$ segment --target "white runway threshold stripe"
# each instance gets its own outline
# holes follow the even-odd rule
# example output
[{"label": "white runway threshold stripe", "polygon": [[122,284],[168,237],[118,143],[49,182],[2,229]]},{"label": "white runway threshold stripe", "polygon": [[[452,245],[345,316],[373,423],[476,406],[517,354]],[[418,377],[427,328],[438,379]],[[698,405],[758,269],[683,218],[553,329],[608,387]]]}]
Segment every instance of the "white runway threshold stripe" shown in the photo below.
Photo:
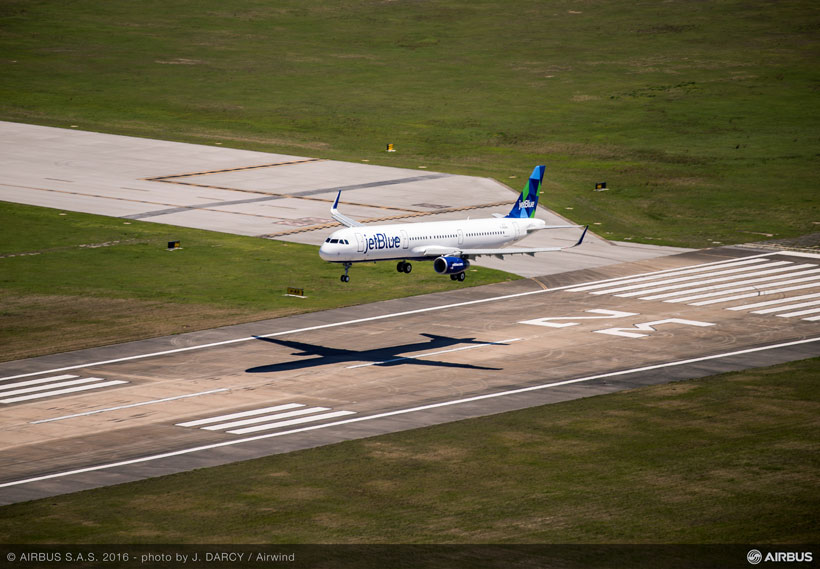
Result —
[{"label": "white runway threshold stripe", "polygon": [[289,426],[328,419],[355,414],[355,412],[342,410],[309,417],[305,417],[271,424],[230,431],[227,431],[232,434],[245,434]]},{"label": "white runway threshold stripe", "polygon": [[[616,295],[623,297],[638,296],[642,294],[650,294],[662,290],[670,290],[674,288],[685,288],[694,283],[689,281],[695,281],[697,285],[735,280],[740,272],[745,277],[772,274],[792,270],[791,263],[786,261],[768,263],[756,265],[752,268],[767,268],[768,270],[749,272],[749,267],[743,267],[700,274],[693,276],[675,278],[671,279],[657,280],[624,286],[620,286],[613,289],[607,289],[591,292],[597,295],[623,293]],[[659,285],[675,285],[673,286],[665,286],[658,290],[650,288]],[[635,289],[651,289],[638,291]],[[812,264],[802,265],[812,267]],[[625,293],[624,291],[633,291]]]},{"label": "white runway threshold stripe", "polygon": [[0,385],[0,404],[9,404],[87,391],[94,389],[99,389],[116,385],[126,384],[129,382],[122,380],[114,380],[108,381],[103,378],[95,377],[83,378],[73,375],[60,375],[32,380],[4,384]]},{"label": "white runway threshold stripe", "polygon": [[[735,276],[716,279],[709,279],[698,284],[707,284],[729,280],[734,282],[723,282],[723,284],[693,288],[689,288],[686,293],[713,291],[734,287],[740,285],[746,285],[780,280],[784,278],[783,275],[768,276],[749,279],[747,278],[741,281],[737,281]],[[644,294],[650,294],[650,296],[641,296],[641,300],[653,300],[673,297],[681,294],[679,291],[656,294],[654,293],[676,289],[684,288],[689,285],[674,285],[676,286],[664,287],[638,293],[634,293],[619,295],[619,297],[636,296]],[[812,265],[800,265],[793,267],[789,267],[775,270],[780,273],[787,271],[792,271],[787,275],[790,277],[804,276],[814,274],[820,272],[820,267]],[[746,273],[742,276],[746,277],[758,275],[769,274],[774,271],[760,271],[755,273]],[[806,266],[815,268],[795,272],[794,269],[807,267]]]},{"label": "white runway threshold stripe", "polygon": [[[803,300],[820,298],[820,293],[813,293],[811,294],[801,295],[794,297],[790,297],[756,303],[731,307],[727,308],[727,310],[735,311],[746,310],[750,310],[767,306],[771,306]],[[780,310],[778,309],[774,311]]]},{"label": "white runway threshold stripe", "polygon": [[820,342],[820,336],[805,339],[745,349],[688,359],[646,366],[550,383],[436,403],[347,419],[237,439],[172,451],[153,455],[28,478],[0,484],[0,488],[9,487],[115,468],[155,461],[173,457],[225,447],[243,444],[315,430],[340,427],[349,424],[375,420],[451,406],[504,397],[569,385],[667,368],[670,368],[719,359]]},{"label": "white runway threshold stripe", "polygon": [[[610,295],[622,298],[637,298],[643,301],[662,301],[666,303],[682,303],[697,307],[734,303],[750,298],[785,294],[803,290],[820,288],[820,266],[816,263],[797,263],[795,259],[820,259],[820,255],[783,251],[734,260],[728,260],[619,278],[605,282],[588,284],[567,288],[568,292],[583,292],[593,295]],[[770,314],[784,318],[801,318],[806,321],[817,321],[810,311],[794,311],[788,306],[777,306],[799,300],[816,298],[818,293],[780,298],[772,301],[725,307],[727,310],[738,311],[771,306],[775,308],[751,312],[760,315]],[[791,257],[795,260],[775,260],[775,258]]]},{"label": "white runway threshold stripe", "polygon": [[702,264],[681,268],[658,271],[631,276],[608,279],[594,283],[586,283],[582,285],[574,285],[567,288],[571,292],[587,292],[613,286],[649,281],[656,278],[683,275],[690,275],[694,273],[700,273],[716,269],[720,269],[728,267],[737,267],[756,263],[760,263],[768,260],[760,257],[770,256],[770,254],[758,255],[760,256],[748,257],[738,261],[733,259]]},{"label": "white runway threshold stripe", "polygon": [[27,386],[59,381],[77,378],[79,376],[73,375],[61,375],[57,376],[43,378],[10,384],[6,384],[0,385],[0,392],[5,390]]},{"label": "white runway threshold stripe", "polygon": [[[282,419],[316,413],[323,411],[329,411],[331,408],[323,407],[315,407],[313,408],[300,409],[293,411],[285,412],[272,415],[268,415],[221,424],[203,427],[203,430],[225,430],[227,431],[236,427],[242,427],[262,423],[274,424]],[[267,423],[272,421],[275,423]]]},{"label": "white runway threshold stripe", "polygon": [[355,412],[346,410],[334,411],[328,407],[311,407],[298,403],[289,403],[280,405],[185,422],[175,424],[181,427],[198,427],[203,430],[212,431],[221,431],[231,434],[244,434],[277,429],[304,423],[315,422],[348,415],[355,414]]},{"label": "white runway threshold stripe", "polygon": [[778,314],[778,317],[784,317],[782,318],[793,317],[797,317],[811,314],[815,314],[820,312],[820,308],[812,308],[814,309],[803,310],[795,312],[782,314]]},{"label": "white runway threshold stripe", "polygon": [[235,413],[227,415],[186,422],[177,424],[177,426],[184,427],[193,427],[205,425],[213,423],[218,423],[222,421],[245,417],[296,408],[305,406],[303,404],[292,403],[260,409]]}]

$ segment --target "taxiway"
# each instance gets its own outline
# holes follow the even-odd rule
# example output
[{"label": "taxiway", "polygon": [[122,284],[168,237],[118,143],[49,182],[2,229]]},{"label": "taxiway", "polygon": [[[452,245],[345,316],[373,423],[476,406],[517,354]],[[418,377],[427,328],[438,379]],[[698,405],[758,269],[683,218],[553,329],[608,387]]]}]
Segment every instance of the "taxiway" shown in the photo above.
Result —
[{"label": "taxiway", "polygon": [[[318,245],[339,225],[330,218],[329,210],[338,190],[342,190],[343,213],[363,222],[433,221],[483,217],[508,213],[530,171],[511,173],[508,187],[492,179],[407,169],[145,139],[0,121],[0,200],[143,221]],[[529,277],[659,257],[685,251],[681,249],[624,242],[612,242],[593,234],[596,220],[587,220],[592,228],[582,248],[537,257],[515,256],[502,260],[491,257],[479,257],[477,264]],[[519,245],[531,247],[566,246],[577,240],[578,230],[542,231],[528,237]],[[551,224],[568,224],[559,214],[540,207],[537,215]],[[548,168],[545,187],[550,184]]]}]

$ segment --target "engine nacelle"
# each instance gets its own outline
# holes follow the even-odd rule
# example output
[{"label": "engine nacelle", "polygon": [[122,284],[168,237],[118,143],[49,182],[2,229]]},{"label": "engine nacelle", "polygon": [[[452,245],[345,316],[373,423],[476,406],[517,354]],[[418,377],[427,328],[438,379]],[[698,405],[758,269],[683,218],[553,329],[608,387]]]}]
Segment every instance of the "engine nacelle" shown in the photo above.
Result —
[{"label": "engine nacelle", "polygon": [[461,273],[468,269],[470,265],[469,261],[466,260],[459,257],[447,256],[442,256],[434,260],[434,270],[440,274],[456,274]]}]

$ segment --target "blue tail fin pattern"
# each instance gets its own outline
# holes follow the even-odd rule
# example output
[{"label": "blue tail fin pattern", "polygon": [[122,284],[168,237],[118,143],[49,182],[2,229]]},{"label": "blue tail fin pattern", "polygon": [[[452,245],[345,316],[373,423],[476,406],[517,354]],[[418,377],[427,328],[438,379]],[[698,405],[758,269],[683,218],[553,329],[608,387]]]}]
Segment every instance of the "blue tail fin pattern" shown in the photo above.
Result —
[{"label": "blue tail fin pattern", "polygon": [[506,217],[511,218],[533,218],[537,207],[540,190],[545,170],[545,165],[540,165],[535,167],[528,181],[528,183],[522,191],[518,199],[510,212]]}]

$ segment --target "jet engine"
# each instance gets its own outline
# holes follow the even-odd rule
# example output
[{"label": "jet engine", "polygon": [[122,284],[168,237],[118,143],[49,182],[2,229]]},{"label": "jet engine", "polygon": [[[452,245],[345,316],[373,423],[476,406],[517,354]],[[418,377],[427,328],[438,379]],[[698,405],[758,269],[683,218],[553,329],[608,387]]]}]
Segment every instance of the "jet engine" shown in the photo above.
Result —
[{"label": "jet engine", "polygon": [[440,274],[447,274],[452,275],[462,273],[469,268],[470,264],[468,261],[459,257],[447,256],[442,256],[434,259],[434,270]]}]

